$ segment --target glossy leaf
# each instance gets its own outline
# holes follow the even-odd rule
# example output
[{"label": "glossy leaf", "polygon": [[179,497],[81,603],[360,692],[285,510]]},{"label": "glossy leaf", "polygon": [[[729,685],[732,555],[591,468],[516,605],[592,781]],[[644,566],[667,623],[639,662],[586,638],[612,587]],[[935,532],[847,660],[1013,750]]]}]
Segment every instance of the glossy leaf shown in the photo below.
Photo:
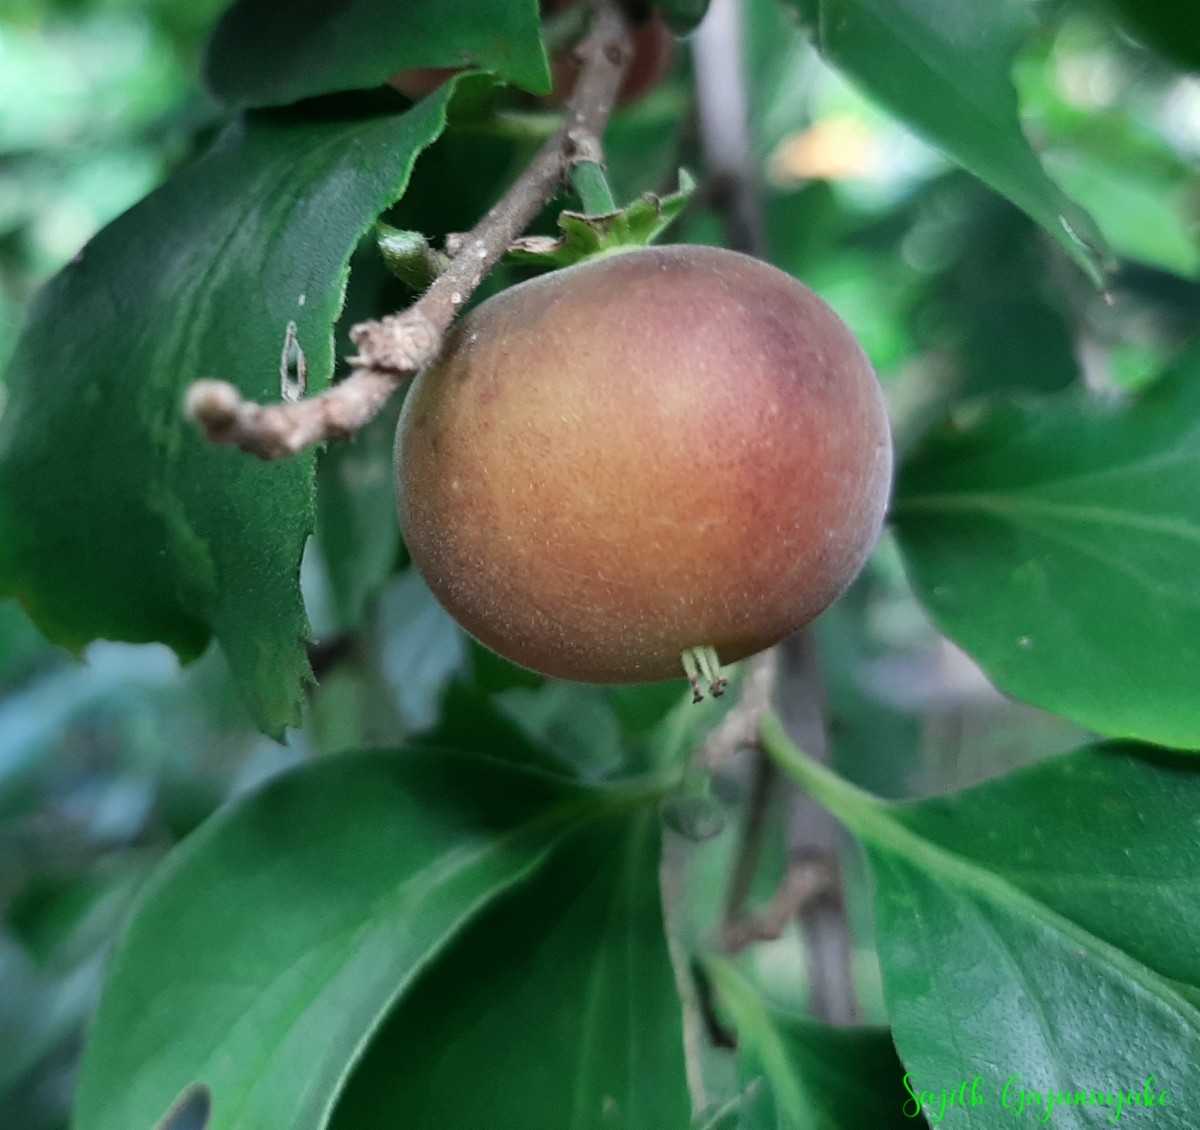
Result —
[{"label": "glossy leaf", "polygon": [[189,1086],[203,1085],[213,1097],[210,1130],[259,1130],[263,1127],[322,1128],[342,1083],[372,1030],[427,963],[480,908],[537,867],[571,820],[604,811],[615,802],[567,781],[480,757],[439,751],[408,750],[396,753],[351,754],[303,766],[217,815],[170,856],[139,903],[113,961],[85,1059],[77,1106],[77,1130],[151,1130]]},{"label": "glossy leaf", "polygon": [[1200,356],[1195,354],[1128,405],[1078,397],[996,406],[943,428],[902,471],[893,514],[913,582],[939,627],[977,659],[1000,689],[1107,735],[1138,738],[1180,748],[1200,748]]},{"label": "glossy leaf", "polygon": [[267,464],[206,442],[180,412],[185,389],[199,376],[228,379],[254,400],[278,401],[289,325],[307,360],[309,391],[326,384],[333,366],[331,330],[342,300],[349,253],[379,212],[402,192],[416,154],[442,131],[445,94],[404,113],[301,118],[261,114],[233,124],[213,149],[99,234],[37,299],[14,358],[0,431],[0,589],[18,595],[39,627],[53,640],[77,648],[94,637],[168,643],[185,658],[198,655],[211,633],[217,635],[261,727],[276,735],[296,719],[308,667],[302,644],[308,630],[296,579],[303,546],[313,524],[313,456]]},{"label": "glossy leaf", "polygon": [[685,1073],[681,1011],[664,933],[658,885],[660,836],[653,811],[597,831],[561,849],[556,859],[519,891],[495,905],[439,961],[395,1012],[349,1087],[332,1125],[339,1130],[385,1130],[408,1125],[434,1130],[486,1127],[490,1130],[601,1130],[660,1130],[688,1125],[690,1106]]},{"label": "glossy leaf", "polygon": [[1107,154],[1093,154],[1082,146],[1048,153],[1045,162],[1057,181],[1096,218],[1109,243],[1119,255],[1194,279],[1200,272],[1200,237],[1194,221],[1190,170],[1177,175],[1156,165],[1129,160],[1125,151],[1115,160]]},{"label": "glossy leaf", "polygon": [[204,69],[209,90],[224,104],[235,107],[280,105],[323,94],[379,86],[399,70],[434,67],[484,69],[531,91],[544,94],[551,87],[548,65],[541,39],[537,0],[366,0],[348,4],[342,0],[306,0],[283,8],[274,0],[235,0],[220,20],[210,42]]},{"label": "glossy leaf", "polygon": [[1023,133],[1010,69],[1023,27],[1024,6],[1015,0],[824,0],[787,0],[809,27],[822,54],[881,105],[1036,219],[1098,283],[1102,279],[1110,257],[1093,222],[1049,179]]},{"label": "glossy leaf", "polygon": [[903,1086],[904,1070],[886,1028],[841,1029],[823,1025],[772,1006],[730,962],[712,957],[704,959],[704,968],[737,1034],[740,1079],[745,1091],[740,1127],[744,1130],[861,1130],[864,1126],[878,1129],[924,1126]]},{"label": "glossy leaf", "polygon": [[[1118,1092],[1173,1096],[1150,1111],[1125,1111],[1158,1128],[1194,1126],[1200,1072],[1200,901],[1196,897],[1200,850],[1194,827],[1200,799],[1200,769],[1194,760],[1127,743],[1088,748],[957,794],[913,803],[887,805],[843,782],[790,747],[775,722],[763,731],[778,761],[863,840],[876,884],[876,930],[896,1044],[931,1117],[945,1106],[941,1124],[983,1130],[1011,1126],[1025,1092],[1026,1117],[1043,1116],[1049,1102],[1054,1126],[1111,1126]],[[1073,1107],[1048,1097],[1083,1091],[1109,1096],[1110,1102]],[[949,1101],[977,1078],[975,1106]]]}]

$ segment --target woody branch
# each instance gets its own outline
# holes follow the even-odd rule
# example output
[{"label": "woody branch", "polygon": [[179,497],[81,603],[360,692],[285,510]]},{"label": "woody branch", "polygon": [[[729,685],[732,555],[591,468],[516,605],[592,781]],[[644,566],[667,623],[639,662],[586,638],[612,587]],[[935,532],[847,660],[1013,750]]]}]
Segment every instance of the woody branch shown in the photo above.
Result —
[{"label": "woody branch", "polygon": [[400,386],[436,358],[448,330],[480,283],[580,163],[599,161],[603,134],[630,58],[628,22],[617,0],[593,0],[594,16],[589,32],[576,49],[582,63],[578,79],[566,104],[563,122],[501,199],[457,245],[449,263],[419,299],[405,311],[354,326],[350,335],[359,352],[348,360],[353,370],[347,378],[317,396],[288,403],[260,404],[243,399],[236,386],[221,380],[198,380],[189,388],[184,409],[214,443],[233,445],[264,460],[283,459],[317,443],[350,438],[375,416]]}]

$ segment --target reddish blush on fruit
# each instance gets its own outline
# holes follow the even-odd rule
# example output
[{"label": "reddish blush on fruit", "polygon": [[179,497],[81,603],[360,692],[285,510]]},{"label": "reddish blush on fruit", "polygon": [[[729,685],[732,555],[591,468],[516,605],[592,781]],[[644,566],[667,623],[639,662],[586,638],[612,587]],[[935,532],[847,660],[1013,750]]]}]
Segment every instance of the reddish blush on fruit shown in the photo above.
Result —
[{"label": "reddish blush on fruit", "polygon": [[618,253],[527,281],[485,301],[454,327],[437,362],[414,381],[398,425],[395,466],[400,521],[414,562],[444,606],[475,638],[514,662],[548,675],[587,682],[620,683],[665,680],[686,670],[696,687],[720,684],[715,662],[734,662],[772,645],[811,621],[845,590],[861,568],[881,529],[891,480],[891,440],[882,394],[869,362],[849,329],[822,300],[796,280],[761,261],[715,247],[669,246]]}]

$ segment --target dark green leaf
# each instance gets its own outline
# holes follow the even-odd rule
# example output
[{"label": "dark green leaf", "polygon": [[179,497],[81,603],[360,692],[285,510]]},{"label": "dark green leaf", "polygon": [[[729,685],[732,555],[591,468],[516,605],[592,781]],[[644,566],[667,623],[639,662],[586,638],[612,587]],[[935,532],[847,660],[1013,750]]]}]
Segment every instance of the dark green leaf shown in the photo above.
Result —
[{"label": "dark green leaf", "polygon": [[618,200],[632,200],[647,192],[656,193],[676,175],[690,102],[690,91],[680,83],[661,86],[653,96],[628,112],[614,115],[605,132],[604,143],[605,170],[613,192]]},{"label": "dark green leaf", "polygon": [[439,719],[436,725],[420,734],[421,743],[433,746],[459,750],[486,748],[490,755],[520,765],[557,773],[572,772],[571,764],[529,736],[516,724],[496,709],[490,696],[476,686],[457,680],[448,687],[440,702]]},{"label": "dark green leaf", "polygon": [[1075,326],[1062,295],[1045,270],[1045,245],[1039,229],[1026,215],[957,171],[941,179],[924,194],[909,238],[929,248],[928,254],[950,260],[932,281],[928,295],[912,315],[926,347],[952,351],[956,387],[945,390],[958,398],[1002,392],[1054,392],[1073,385],[1079,378]]},{"label": "dark green leaf", "polygon": [[620,772],[624,764],[624,751],[620,724],[606,698],[592,686],[550,679],[539,688],[514,687],[495,696],[493,701],[498,710],[515,724],[533,742],[548,749],[589,779],[598,779]]},{"label": "dark green leaf", "polygon": [[[1194,1127],[1200,1078],[1200,901],[1196,896],[1200,846],[1194,831],[1200,800],[1200,771],[1193,760],[1129,744],[1084,749],[949,797],[887,805],[841,781],[790,748],[776,723],[764,735],[783,766],[863,840],[876,878],[876,932],[895,1037],[915,1090],[929,1092],[926,1109],[933,1116],[946,1101],[944,1124],[982,1130],[1011,1126],[1024,1090],[1028,1117],[1042,1117],[1054,1094],[1121,1094],[1169,1091],[1174,1103],[1136,1114],[1146,1126]],[[1051,1115],[1054,1125],[1099,1126],[1115,1123],[1113,1106],[1058,1106]],[[949,1104],[976,1080],[980,1105]]]},{"label": "dark green leaf", "polygon": [[1130,32],[1151,47],[1185,68],[1200,70],[1200,23],[1193,5],[1179,0],[1109,0]]},{"label": "dark green leaf", "polygon": [[316,536],[328,575],[332,601],[341,628],[352,631],[360,625],[368,602],[377,597],[399,562],[401,539],[396,512],[392,467],[392,447],[399,403],[386,409],[349,442],[333,444],[321,454],[317,470]]},{"label": "dark green leaf", "polygon": [[5,689],[35,673],[67,658],[45,640],[15,600],[0,600],[0,687]]},{"label": "dark green leaf", "polygon": [[81,963],[108,947],[132,899],[148,874],[156,857],[149,853],[130,853],[99,861],[86,870],[68,874],[51,873],[35,875],[11,901],[5,916],[5,926],[41,969],[60,972]]},{"label": "dark green leaf", "polygon": [[1114,156],[1089,152],[1082,146],[1058,149],[1045,156],[1046,165],[1071,197],[1088,208],[1117,254],[1194,279],[1200,272],[1200,245],[1194,216],[1195,203],[1191,193],[1193,181],[1190,171],[1179,176],[1133,159],[1126,149]]},{"label": "dark green leaf", "polygon": [[709,957],[703,965],[737,1033],[740,1078],[746,1090],[740,1127],[744,1130],[859,1130],[925,1126],[903,1085],[904,1071],[887,1029],[836,1029],[789,1013],[769,1004],[729,961]]},{"label": "dark green leaf", "polygon": [[1181,748],[1200,749],[1200,388],[1199,352],[1127,406],[1080,396],[994,407],[944,428],[902,471],[893,514],[913,582],[940,627],[977,659],[1001,689],[1107,735],[1138,738]]},{"label": "dark green leaf", "polygon": [[444,94],[405,114],[297,119],[263,114],[232,125],[215,148],[98,235],[37,300],[14,359],[0,432],[0,587],[20,597],[43,632],[74,648],[95,637],[168,643],[186,658],[199,654],[211,632],[218,637],[260,725],[275,735],[297,719],[302,682],[309,672],[302,642],[308,631],[296,579],[302,550],[313,523],[313,457],[309,454],[271,465],[207,443],[180,413],[184,389],[199,376],[228,379],[255,401],[280,399],[280,364],[290,326],[307,359],[310,391],[326,384],[333,366],[331,329],[341,303],[349,254],[377,214],[401,193],[416,155],[444,125]]},{"label": "dark green leaf", "polygon": [[482,68],[531,91],[542,94],[551,88],[548,65],[541,39],[537,0],[359,0],[301,0],[282,9],[274,0],[235,0],[218,24],[210,43],[205,66],[206,85],[219,100],[232,107],[279,105],[322,94],[379,86],[396,72],[414,68]]},{"label": "dark green leaf", "polygon": [[944,150],[967,169],[1015,203],[1042,225],[1097,282],[1101,281],[1110,258],[1094,223],[1050,181],[1022,132],[1010,67],[1023,27],[1024,7],[1012,0],[984,3],[970,0],[786,0],[808,24],[823,55],[856,82],[881,105]]},{"label": "dark green leaf", "polygon": [[658,882],[660,845],[655,814],[647,812],[570,844],[532,881],[491,909],[440,959],[397,1010],[350,1085],[333,1123],[344,1130],[386,1130],[409,1125],[427,1130],[553,1130],[619,1127],[623,1130],[664,1130],[687,1127],[690,1104],[685,1075],[681,1010],[663,928]]},{"label": "dark green leaf", "polygon": [[302,767],[217,815],[170,856],[143,896],[116,953],[85,1058],[77,1109],[78,1130],[151,1130],[188,1086],[203,1083],[214,1097],[210,1130],[323,1127],[347,1072],[371,1031],[430,958],[489,901],[537,867],[569,822],[615,803],[563,780],[520,770],[500,762],[456,753],[414,751],[346,755]]},{"label": "dark green leaf", "polygon": [[[397,396],[368,425],[349,441],[330,444],[319,453],[316,474],[317,506],[314,542],[327,576],[331,609],[339,629],[353,633],[362,627],[365,611],[405,559],[397,518],[392,469],[394,431],[403,396]],[[362,240],[352,256],[344,304],[335,329],[335,351],[340,359],[334,378],[343,380],[351,368],[341,360],[358,352],[350,334],[356,324],[397,311],[412,302],[413,292],[389,272],[372,233]],[[417,162],[403,199],[407,201],[422,170],[437,149],[437,143]]]}]

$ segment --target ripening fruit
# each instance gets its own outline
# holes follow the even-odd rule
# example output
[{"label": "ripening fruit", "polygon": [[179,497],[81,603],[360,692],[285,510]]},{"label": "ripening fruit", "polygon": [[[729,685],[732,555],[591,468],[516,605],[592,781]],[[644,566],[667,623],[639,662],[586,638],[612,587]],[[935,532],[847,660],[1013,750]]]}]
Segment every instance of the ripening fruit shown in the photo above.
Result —
[{"label": "ripening fruit", "polygon": [[879,533],[890,483],[891,445],[884,403],[870,364],[848,328],[821,299],[788,275],[753,258],[713,247],[671,246],[623,252],[545,275],[498,294],[467,315],[449,335],[439,360],[415,380],[397,430],[396,479],[400,519],[413,560],[442,604],[474,637],[512,661],[548,675],[589,682],[643,682],[676,676],[684,661],[695,686],[718,679],[710,660],[735,661],[770,646],[818,616],[855,578]]}]

